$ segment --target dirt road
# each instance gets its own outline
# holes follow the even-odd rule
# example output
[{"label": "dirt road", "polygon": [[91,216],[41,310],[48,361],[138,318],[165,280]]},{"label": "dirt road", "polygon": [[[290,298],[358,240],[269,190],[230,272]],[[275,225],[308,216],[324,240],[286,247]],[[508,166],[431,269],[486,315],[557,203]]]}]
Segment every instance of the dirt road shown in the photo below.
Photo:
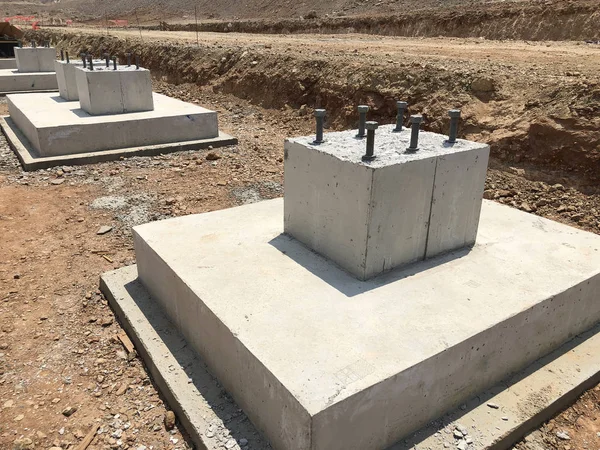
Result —
[{"label": "dirt road", "polygon": [[[318,52],[332,59],[347,57],[351,53],[355,52],[362,58],[375,58],[375,62],[407,58],[429,62],[450,63],[473,62],[478,64],[489,62],[517,65],[523,68],[539,67],[537,71],[549,75],[564,76],[566,71],[578,71],[586,74],[597,75],[600,69],[600,45],[592,45],[581,42],[549,42],[495,41],[473,38],[409,38],[352,34],[336,35],[265,35],[238,33],[198,33],[198,40],[204,45],[217,45],[262,48],[266,47],[274,52]],[[196,44],[196,32],[142,30],[142,39],[157,43]],[[96,28],[65,28],[59,30],[64,32],[106,35],[106,29]],[[127,39],[140,38],[139,30],[118,30],[110,29],[109,35]]]}]

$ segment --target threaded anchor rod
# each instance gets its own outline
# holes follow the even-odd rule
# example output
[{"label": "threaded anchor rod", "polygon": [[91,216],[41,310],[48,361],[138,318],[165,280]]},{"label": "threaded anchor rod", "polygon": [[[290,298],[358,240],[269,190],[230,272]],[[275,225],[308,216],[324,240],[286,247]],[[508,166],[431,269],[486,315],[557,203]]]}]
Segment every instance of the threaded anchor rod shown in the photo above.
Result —
[{"label": "threaded anchor rod", "polygon": [[316,121],[316,137],[314,141],[315,144],[320,144],[324,142],[324,120],[326,113],[326,109],[316,109],[314,114]]},{"label": "threaded anchor rod", "polygon": [[404,116],[407,106],[407,102],[402,101],[398,101],[397,104],[396,129],[395,127],[394,131],[396,132],[400,132],[403,128]]},{"label": "threaded anchor rod", "polygon": [[451,143],[455,143],[457,138],[459,121],[461,116],[461,110],[449,110],[450,122],[450,126],[448,142]]},{"label": "threaded anchor rod", "polygon": [[359,121],[358,132],[357,137],[362,138],[365,136],[366,118],[367,114],[369,110],[369,106],[365,105],[359,105],[358,108],[359,117]]},{"label": "threaded anchor rod", "polygon": [[373,161],[376,157],[374,154],[375,135],[375,131],[378,127],[378,122],[372,121],[368,121],[365,125],[367,131],[366,152],[364,156],[363,154],[362,161]]},{"label": "threaded anchor rod", "polygon": [[421,115],[414,115],[410,117],[411,127],[411,135],[410,144],[407,150],[411,152],[417,151],[419,149],[418,147],[419,131],[420,125],[423,119]]}]

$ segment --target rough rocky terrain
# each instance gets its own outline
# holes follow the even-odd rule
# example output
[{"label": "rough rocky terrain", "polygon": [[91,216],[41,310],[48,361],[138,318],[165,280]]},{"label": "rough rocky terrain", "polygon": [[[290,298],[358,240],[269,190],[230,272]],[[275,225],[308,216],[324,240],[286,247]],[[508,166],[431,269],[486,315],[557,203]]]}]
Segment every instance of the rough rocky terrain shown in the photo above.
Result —
[{"label": "rough rocky terrain", "polygon": [[[118,31],[107,37],[99,30],[56,30],[40,33],[74,54],[83,51],[137,52],[156,75],[155,90],[217,110],[223,130],[239,138],[239,145],[234,147],[24,173],[2,137],[0,151],[0,448],[72,449],[83,442],[88,431],[100,427],[89,449],[183,449],[189,446],[177,426],[171,431],[172,417],[165,422],[167,410],[135,352],[131,350],[109,307],[97,290],[99,273],[135,262],[130,227],[151,220],[218,209],[283,195],[283,140],[289,136],[313,133],[312,110],[319,105],[328,109],[330,130],[354,126],[356,104],[370,104],[372,119],[393,122],[395,99],[407,99],[412,112],[425,113],[427,130],[446,131],[448,108],[462,107],[464,120],[460,135],[492,144],[493,156],[486,185],[485,197],[595,233],[600,233],[600,191],[598,183],[600,132],[599,48],[596,44],[555,42],[501,42],[478,39],[429,39],[375,38],[363,35],[335,36],[265,36],[234,34],[202,34],[196,47],[196,33],[145,31]],[[599,387],[587,392],[577,403],[516,446],[527,450],[600,448],[598,421],[600,416]],[[223,436],[223,448],[252,447],[252,435],[242,444]]]},{"label": "rough rocky terrain", "polygon": [[596,0],[426,0],[418,2],[406,0],[379,0],[375,1],[337,0],[326,2],[307,0],[302,2],[263,0],[247,0],[243,3],[230,0],[199,0],[195,2],[184,0],[132,0],[127,2],[112,0],[11,1],[1,1],[6,17],[17,15],[32,15],[41,26],[64,24],[68,21],[99,26],[159,27],[163,29],[258,33],[366,33],[380,35],[435,37],[439,36],[458,37],[484,37],[488,39],[553,40],[599,41],[600,5]]}]

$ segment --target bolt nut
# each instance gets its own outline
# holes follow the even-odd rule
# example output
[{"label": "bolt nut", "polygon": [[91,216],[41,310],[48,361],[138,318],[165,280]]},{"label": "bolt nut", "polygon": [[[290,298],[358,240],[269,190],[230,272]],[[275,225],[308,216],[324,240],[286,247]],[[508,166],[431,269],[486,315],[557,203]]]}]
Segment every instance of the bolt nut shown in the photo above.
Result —
[{"label": "bolt nut", "polygon": [[367,113],[369,110],[369,106],[365,105],[359,105],[358,108],[358,112],[361,113]]},{"label": "bolt nut", "polygon": [[419,124],[422,123],[423,119],[424,118],[420,115],[411,115],[410,118],[410,122],[414,124],[415,123]]},{"label": "bolt nut", "polygon": [[448,113],[450,118],[460,118],[461,114],[461,111],[459,110],[450,110]]},{"label": "bolt nut", "polygon": [[378,122],[374,121],[367,121],[365,125],[366,129],[369,130],[374,130],[378,129]]},{"label": "bolt nut", "polygon": [[408,105],[407,102],[401,101],[397,101],[397,108],[402,109],[406,109]]},{"label": "bolt nut", "polygon": [[326,113],[326,110],[324,109],[316,109],[314,112],[314,116],[317,117],[325,117]]}]

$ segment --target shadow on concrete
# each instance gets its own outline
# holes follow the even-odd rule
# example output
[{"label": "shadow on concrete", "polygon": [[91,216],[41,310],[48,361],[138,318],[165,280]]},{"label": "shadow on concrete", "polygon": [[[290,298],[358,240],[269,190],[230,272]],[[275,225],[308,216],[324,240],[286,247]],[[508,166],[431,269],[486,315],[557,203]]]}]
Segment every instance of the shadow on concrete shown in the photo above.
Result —
[{"label": "shadow on concrete", "polygon": [[[220,420],[213,424],[216,438],[219,429],[227,430],[230,437],[238,442],[244,437],[260,450],[271,450],[270,446],[262,436],[257,433],[256,429],[240,408],[209,371],[206,365],[178,331],[176,326],[169,320],[161,306],[153,300],[138,278],[125,284],[125,289],[166,348],[189,378],[188,383],[192,384]],[[182,407],[181,399],[175,397],[169,385],[174,380],[167,380],[162,376],[159,362],[155,362],[156,355],[150,356],[145,345],[135,333],[128,332],[147,367],[158,390],[176,414],[179,421],[184,425],[196,447],[211,450],[214,446],[208,445],[212,440],[200,435],[200,431],[197,427],[199,419],[211,423],[210,418],[206,419],[205,414]],[[121,323],[127,322],[128,318],[120,311],[116,301],[111,301]],[[220,447],[223,443],[216,441],[214,448]],[[108,298],[108,289],[102,289]],[[176,370],[173,366],[169,371]],[[129,331],[131,327],[124,327]]]},{"label": "shadow on concrete", "polygon": [[[582,343],[600,333],[600,323],[591,329],[577,336],[549,354],[534,362],[524,369],[511,375],[493,387],[484,391],[464,404],[458,407],[387,449],[388,450],[413,450],[426,439],[431,437],[437,433],[453,447],[455,447],[455,441],[452,434],[447,434],[443,431],[449,426],[460,422],[461,418],[475,409],[485,405],[495,396],[513,386],[534,373],[542,369],[560,357],[570,352]],[[542,423],[550,419],[573,404],[582,393],[600,383],[600,370],[595,376],[591,377],[584,383],[561,397],[548,407],[544,408],[499,439],[494,446],[485,448],[496,450],[508,448],[523,438],[526,434],[535,429]],[[461,424],[470,429],[472,423],[465,422]]]},{"label": "shadow on concrete", "polygon": [[356,296],[429,270],[468,255],[472,248],[470,247],[451,252],[428,260],[416,262],[403,267],[397,268],[365,281],[361,281],[328,259],[320,255],[289,235],[282,233],[270,241],[269,244],[324,281],[348,297]]},{"label": "shadow on concrete", "polygon": [[[64,99],[58,94],[55,96],[53,96],[49,98],[57,103],[64,103],[68,101]],[[73,102],[76,104],[78,104],[78,102]]]}]

